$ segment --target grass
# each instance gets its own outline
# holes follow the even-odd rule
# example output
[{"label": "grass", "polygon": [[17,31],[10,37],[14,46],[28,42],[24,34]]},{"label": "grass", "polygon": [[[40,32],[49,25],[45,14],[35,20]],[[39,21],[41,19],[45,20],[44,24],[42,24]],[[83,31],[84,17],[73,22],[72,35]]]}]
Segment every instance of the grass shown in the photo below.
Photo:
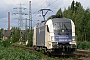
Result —
[{"label": "grass", "polygon": [[77,41],[77,49],[81,49],[90,50],[90,41]]},{"label": "grass", "polygon": [[[59,59],[64,60],[72,60],[73,57],[67,58],[66,58],[60,57],[62,58],[48,57],[48,56],[43,54],[42,52],[28,51],[20,48],[16,48],[12,47],[10,43],[8,42],[10,41],[2,41],[4,42],[0,42],[0,60],[61,60]],[[83,42],[79,41],[78,40],[77,45],[78,49],[90,49],[90,42],[84,41]],[[20,45],[18,41],[17,43],[13,43],[17,45],[23,46],[25,46],[25,44],[22,44]],[[77,59],[77,56],[73,56],[76,57]]]},{"label": "grass", "polygon": [[6,47],[2,45],[0,45],[0,60],[57,60],[57,59],[49,57],[40,52],[30,51],[25,50],[21,48],[15,48],[11,46]]}]

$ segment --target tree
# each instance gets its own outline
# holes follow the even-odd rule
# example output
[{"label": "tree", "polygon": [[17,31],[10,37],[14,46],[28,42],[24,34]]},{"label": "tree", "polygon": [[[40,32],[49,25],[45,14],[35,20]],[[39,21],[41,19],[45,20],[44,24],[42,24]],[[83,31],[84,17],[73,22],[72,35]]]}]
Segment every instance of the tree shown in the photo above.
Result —
[{"label": "tree", "polygon": [[73,0],[71,4],[71,9],[73,14],[75,11],[75,1]]},{"label": "tree", "polygon": [[61,12],[64,16],[64,17],[72,19],[75,24],[76,28],[76,30],[77,40],[81,41],[85,40],[89,41],[90,37],[89,38],[90,34],[89,36],[90,30],[90,9],[86,9],[86,11],[81,4],[81,3],[76,1],[76,2],[73,0],[71,4],[72,5],[67,8],[66,10],[66,7],[62,13],[61,8],[58,10],[56,14],[61,14]]},{"label": "tree", "polygon": [[61,8],[57,11],[56,15],[62,14],[62,12]]},{"label": "tree", "polygon": [[11,32],[12,42],[16,42],[19,41],[20,37],[20,29],[16,27],[12,27]]},{"label": "tree", "polygon": [[3,30],[5,29],[1,28],[0,31],[0,38],[3,38]]}]

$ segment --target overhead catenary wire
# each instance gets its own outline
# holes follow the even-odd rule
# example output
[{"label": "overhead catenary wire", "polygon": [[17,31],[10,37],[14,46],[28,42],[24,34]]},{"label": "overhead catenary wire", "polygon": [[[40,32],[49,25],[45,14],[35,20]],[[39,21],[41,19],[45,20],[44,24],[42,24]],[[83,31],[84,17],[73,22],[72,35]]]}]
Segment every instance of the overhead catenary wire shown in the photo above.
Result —
[{"label": "overhead catenary wire", "polygon": [[[50,3],[49,2],[49,6],[48,4],[45,8],[47,8],[56,2],[58,0],[56,0]],[[35,18],[37,14],[36,13],[33,17],[32,15],[32,19],[34,16]],[[43,5],[43,4],[42,3],[42,5]],[[36,9],[36,11],[37,11],[37,10]]]},{"label": "overhead catenary wire", "polygon": [[54,1],[50,4],[49,2],[49,6],[48,4],[46,8],[55,3],[57,0]]},{"label": "overhead catenary wire", "polygon": [[[40,7],[42,7],[42,5],[46,2],[42,3]],[[37,11],[36,9],[34,13],[38,12]],[[38,8],[38,10],[39,10],[39,9]]]},{"label": "overhead catenary wire", "polygon": [[[49,0],[54,2],[49,3],[45,8],[47,8],[56,2],[58,0],[52,1],[54,0]],[[37,14],[36,14],[32,16],[32,18],[37,16]],[[32,20],[34,21],[32,22],[36,24],[35,21],[36,23],[36,20]],[[34,12],[35,14],[39,9]],[[42,6],[44,3],[41,5]],[[37,19],[37,21],[38,21],[38,20]]]}]

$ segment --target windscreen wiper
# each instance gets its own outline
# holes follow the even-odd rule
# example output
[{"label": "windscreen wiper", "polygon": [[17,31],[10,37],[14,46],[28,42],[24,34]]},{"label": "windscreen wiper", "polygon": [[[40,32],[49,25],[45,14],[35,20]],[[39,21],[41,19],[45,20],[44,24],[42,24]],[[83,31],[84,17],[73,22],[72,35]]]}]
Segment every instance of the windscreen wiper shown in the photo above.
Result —
[{"label": "windscreen wiper", "polygon": [[64,26],[66,29],[69,34],[69,31],[65,24],[64,25]]}]

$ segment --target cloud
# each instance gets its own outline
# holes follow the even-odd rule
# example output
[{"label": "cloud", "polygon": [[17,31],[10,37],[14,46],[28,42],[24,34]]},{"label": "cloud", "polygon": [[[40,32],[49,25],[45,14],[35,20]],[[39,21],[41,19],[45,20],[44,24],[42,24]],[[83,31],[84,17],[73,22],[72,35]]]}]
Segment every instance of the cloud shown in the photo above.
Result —
[{"label": "cloud", "polygon": [[89,5],[90,7],[90,0],[85,1],[87,0],[77,0],[75,1],[79,1],[84,8],[85,9],[90,8]]},{"label": "cloud", "polygon": [[0,21],[0,28],[7,28],[7,24],[6,21],[7,23],[7,18],[2,18],[1,20],[0,18],[1,23]]},{"label": "cloud", "polygon": [[[46,7],[51,9],[52,10],[54,11],[52,12],[48,12],[46,16],[46,18],[51,15],[57,14],[55,13],[57,12],[59,8],[63,8],[61,9],[64,10],[64,8],[68,8],[68,6],[70,6],[72,1],[74,0],[4,0],[0,1],[0,21],[1,19],[0,25],[0,29],[1,27],[6,29],[7,27],[7,22],[8,22],[7,18],[8,12],[11,12],[11,27],[14,26],[18,26],[18,20],[13,19],[18,17],[18,15],[16,16],[17,15],[12,15],[12,13],[20,11],[18,10],[14,10],[13,8],[17,7],[18,9],[19,5],[17,4],[21,4],[19,3],[24,4],[26,4],[21,6],[26,8],[28,9],[22,12],[24,12],[30,14],[28,13],[29,11],[29,1],[31,1],[31,6],[32,10],[31,8],[32,14],[32,19],[34,20],[33,23],[33,27],[37,22],[41,22],[36,20],[43,20],[43,19],[42,15],[40,18],[41,12],[37,12],[42,8],[46,8]],[[85,9],[90,6],[90,3],[89,5],[90,1],[89,0],[85,1],[87,0],[76,0],[74,1],[79,1],[81,4]],[[26,18],[26,16],[23,16],[23,18]],[[25,20],[24,23],[25,25]],[[28,19],[28,16],[27,17]]]}]

